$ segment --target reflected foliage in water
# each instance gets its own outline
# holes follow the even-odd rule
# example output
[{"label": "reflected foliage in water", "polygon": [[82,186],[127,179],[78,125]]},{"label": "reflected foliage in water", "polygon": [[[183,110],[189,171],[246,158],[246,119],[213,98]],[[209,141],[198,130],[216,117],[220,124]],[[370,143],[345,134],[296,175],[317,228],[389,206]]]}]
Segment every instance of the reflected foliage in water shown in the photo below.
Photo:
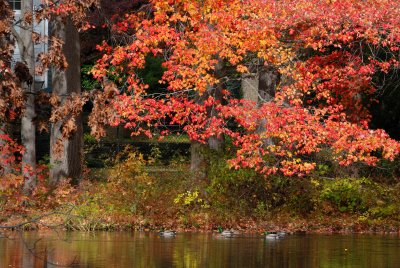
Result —
[{"label": "reflected foliage in water", "polygon": [[392,235],[316,235],[290,236],[277,240],[266,240],[261,236],[245,236],[233,238],[220,238],[210,234],[179,234],[174,238],[162,238],[153,233],[135,232],[107,232],[85,233],[75,232],[69,233],[39,232],[28,232],[20,234],[16,234],[11,238],[0,238],[0,267],[9,267],[36,268],[65,266],[74,267],[200,267],[339,267],[400,267],[400,240],[398,236]]}]

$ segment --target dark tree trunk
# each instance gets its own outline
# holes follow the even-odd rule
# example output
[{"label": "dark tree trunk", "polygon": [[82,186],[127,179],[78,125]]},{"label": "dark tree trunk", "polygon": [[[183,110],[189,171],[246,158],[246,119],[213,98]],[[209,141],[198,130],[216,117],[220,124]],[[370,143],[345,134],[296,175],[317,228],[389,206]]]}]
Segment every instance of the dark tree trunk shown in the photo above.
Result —
[{"label": "dark tree trunk", "polygon": [[258,102],[260,103],[264,102],[268,102],[272,101],[275,96],[275,93],[278,85],[280,81],[280,74],[275,68],[262,66],[259,71],[259,77],[258,86],[259,98]]},{"label": "dark tree trunk", "polygon": [[204,178],[204,177],[206,173],[206,167],[205,158],[203,154],[204,149],[204,145],[196,141],[191,141],[191,146],[190,151],[191,155],[190,170],[194,179]]},{"label": "dark tree trunk", "polygon": [[[208,145],[210,149],[218,152],[222,152],[224,148],[224,137],[222,133],[221,135],[219,135],[211,136],[208,141]],[[211,89],[210,90],[209,94],[213,96],[217,101],[222,102],[223,100],[222,90],[224,86],[223,82],[220,82],[220,83],[216,85]],[[215,76],[220,79],[224,77],[224,64],[222,60],[219,60],[219,61],[215,68]],[[210,107],[208,111],[208,116],[211,117],[217,116],[217,112],[214,107]]]},{"label": "dark tree trunk", "polygon": [[[53,93],[59,96],[62,105],[67,97],[73,93],[81,93],[80,68],[80,43],[78,31],[68,18],[64,23],[59,17],[54,17],[50,22],[51,35],[56,36],[63,39],[65,43],[63,49],[65,55],[68,63],[68,67],[64,72],[56,68],[52,68],[52,83]],[[71,178],[74,180],[79,180],[82,172],[83,140],[82,119],[80,114],[76,119],[77,131],[68,139],[62,140],[64,149],[61,157],[54,154],[54,146],[58,140],[62,138],[61,133],[61,129],[63,121],[56,122],[51,125],[50,148],[50,159],[51,163],[50,178],[51,183],[56,184],[61,178]]]},{"label": "dark tree trunk", "polygon": [[[22,157],[22,172],[25,179],[23,190],[26,195],[36,187],[36,128],[34,122],[34,118],[36,117],[35,104],[35,90],[34,86],[35,74],[35,66],[34,45],[32,39],[33,24],[28,25],[25,23],[25,27],[21,27],[19,36],[18,36],[17,41],[22,61],[25,63],[29,71],[29,77],[22,84],[26,98],[25,109],[21,119],[21,143],[25,148],[25,152]],[[23,0],[21,3],[21,16],[27,12],[32,12],[33,8],[33,0]]]},{"label": "dark tree trunk", "polygon": [[[192,174],[197,177],[200,175],[204,177],[207,171],[207,165],[206,160],[203,154],[207,147],[207,146],[195,141],[191,141],[191,163],[190,167]],[[214,87],[209,86],[206,92],[201,96],[198,95],[196,101],[201,104],[210,96],[212,96],[217,100],[222,101],[223,96],[222,94],[223,84],[222,83],[212,86]],[[219,152],[223,151],[224,147],[224,135],[214,135],[209,138],[207,142],[209,149]],[[219,60],[218,64],[215,67],[215,76],[218,78],[222,78],[224,75],[224,64],[222,60]],[[209,117],[217,116],[217,111],[211,106],[207,111],[208,118]]]}]

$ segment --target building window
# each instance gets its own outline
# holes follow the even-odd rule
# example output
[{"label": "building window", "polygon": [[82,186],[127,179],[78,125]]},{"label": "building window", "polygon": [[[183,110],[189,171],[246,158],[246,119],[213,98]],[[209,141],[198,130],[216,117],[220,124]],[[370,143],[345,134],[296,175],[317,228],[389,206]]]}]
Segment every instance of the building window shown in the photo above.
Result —
[{"label": "building window", "polygon": [[21,0],[9,0],[10,6],[11,6],[13,10],[21,10]]}]

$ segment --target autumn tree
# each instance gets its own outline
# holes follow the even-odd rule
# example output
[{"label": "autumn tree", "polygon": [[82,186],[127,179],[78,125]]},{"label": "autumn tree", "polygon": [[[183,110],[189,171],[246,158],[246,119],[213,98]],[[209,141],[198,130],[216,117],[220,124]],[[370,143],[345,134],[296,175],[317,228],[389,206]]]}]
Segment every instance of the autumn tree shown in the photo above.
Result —
[{"label": "autumn tree", "polygon": [[[75,136],[82,139],[82,135],[72,135],[79,129],[75,123],[78,119],[83,104],[87,97],[80,96],[79,74],[79,51],[73,46],[79,44],[79,40],[66,44],[66,50],[63,47],[65,36],[50,36],[51,45],[47,52],[41,53],[36,57],[34,50],[34,45],[41,42],[49,42],[49,37],[41,35],[34,31],[34,25],[54,17],[62,19],[69,18],[70,20],[68,33],[73,32],[72,36],[77,36],[77,29],[85,29],[89,27],[84,18],[89,8],[96,5],[98,1],[53,1],[49,1],[44,4],[33,7],[33,2],[23,0],[21,4],[21,16],[15,19],[13,24],[10,20],[13,16],[5,17],[13,13],[7,3],[1,6],[2,17],[1,22],[1,45],[6,49],[2,53],[2,103],[4,100],[2,119],[2,123],[11,120],[16,120],[21,116],[21,141],[24,149],[20,151],[22,155],[22,171],[25,179],[24,190],[26,194],[32,191],[36,183],[36,156],[35,135],[37,125],[41,130],[46,128],[48,121],[42,119],[35,109],[35,106],[53,105],[52,115],[50,119],[54,122],[62,121],[59,127],[63,137],[58,137],[57,144],[62,144],[64,140]],[[64,73],[68,63],[63,52],[67,54],[72,51],[70,59],[71,63],[70,73],[74,73],[76,83],[69,86],[70,92],[55,92],[52,97],[44,92],[37,92],[34,86],[35,76],[40,75],[52,65],[55,72]],[[14,48],[15,40],[21,56],[21,61],[16,63],[13,71],[11,67],[11,58]],[[80,150],[71,150],[76,152],[76,156],[71,156],[71,151],[67,149],[68,159],[78,159],[79,164],[67,164],[70,170],[72,165],[80,167]],[[1,139],[7,141],[2,148],[8,148],[9,139],[5,136]],[[66,176],[76,176],[79,172],[66,173]],[[76,91],[76,94],[71,94],[71,91]]]},{"label": "autumn tree", "polygon": [[[66,9],[64,5],[69,5],[70,12],[58,14],[53,14],[50,19],[51,36],[63,41],[63,52],[67,66],[66,70],[61,70],[54,66],[52,73],[52,81],[53,95],[58,97],[54,99],[56,108],[51,119],[53,123],[51,127],[51,146],[50,150],[51,160],[50,180],[55,183],[63,177],[78,179],[81,175],[81,170],[83,162],[83,148],[82,117],[80,113],[82,106],[87,99],[86,97],[81,98],[80,69],[81,62],[80,57],[87,61],[99,53],[94,51],[97,43],[101,43],[102,39],[109,38],[113,38],[115,43],[122,40],[115,36],[109,37],[107,31],[107,26],[111,17],[119,13],[123,10],[126,12],[139,8],[142,1],[123,1],[103,0],[101,1],[88,1],[77,4],[72,1],[65,1],[63,8]],[[83,27],[86,31],[77,31]],[[84,51],[80,52],[82,43]],[[90,23],[90,27],[86,26]]]},{"label": "autumn tree", "polygon": [[34,21],[33,16],[33,0],[23,0],[21,3],[21,18],[18,18],[17,23],[11,28],[13,36],[15,39],[20,53],[21,61],[15,65],[15,73],[23,90],[25,101],[24,108],[21,119],[21,142],[25,149],[25,151],[22,157],[22,171],[25,178],[24,191],[28,193],[30,191],[35,187],[36,181],[36,144],[36,130],[34,122],[34,119],[36,115],[35,106],[35,88],[34,84],[35,76],[35,59],[33,31],[33,25]]},{"label": "autumn tree", "polygon": [[23,96],[21,88],[17,84],[15,75],[11,68],[12,53],[12,49],[14,45],[12,34],[13,15],[8,3],[4,1],[0,3],[0,85],[0,159],[1,175],[9,174],[15,167],[14,165],[16,160],[15,153],[21,150],[13,140],[8,130],[9,128],[9,123],[16,119],[20,113],[23,103]]},{"label": "autumn tree", "polygon": [[[374,165],[382,158],[393,159],[399,150],[399,145],[382,130],[372,130],[368,128],[369,116],[368,103],[372,101],[375,89],[371,77],[379,70],[384,71],[398,66],[397,54],[399,42],[399,5],[396,1],[384,0],[373,0],[358,2],[348,0],[328,1],[199,1],[182,0],[178,1],[151,1],[148,9],[118,17],[115,21],[114,31],[126,36],[128,43],[115,46],[104,44],[99,47],[105,53],[93,73],[99,78],[109,74],[128,74],[124,92],[119,92],[115,87],[104,93],[112,97],[112,106],[116,110],[103,113],[104,124],[123,124],[132,130],[132,135],[144,133],[150,136],[154,135],[148,125],[157,126],[168,119],[171,124],[180,124],[192,140],[205,143],[212,137],[229,136],[236,149],[236,157],[229,162],[235,168],[248,167],[266,175],[279,172],[289,176],[307,174],[316,167],[311,156],[324,148],[330,148],[333,159],[344,165],[359,162]],[[269,72],[263,83],[272,85],[266,101],[257,105],[253,101],[233,99],[226,88],[221,89],[222,98],[216,97],[214,89],[230,77],[218,75],[218,66],[221,61],[229,68],[236,70],[235,78],[253,73],[248,63],[255,60],[262,62],[262,72]],[[148,54],[164,56],[164,74],[160,83],[167,85],[170,93],[159,99],[149,96],[137,70],[143,68]],[[391,57],[378,61],[373,52],[373,47],[382,47]],[[93,132],[101,136],[105,132],[97,128]],[[195,96],[202,96],[203,100],[199,103]],[[233,121],[237,126],[231,127]]]},{"label": "autumn tree", "polygon": [[[75,119],[83,105],[91,97],[93,101],[93,110],[89,120],[93,133],[98,137],[105,135],[104,126],[122,124],[136,135],[142,134],[166,136],[169,131],[165,127],[160,133],[157,127],[172,124],[179,125],[192,141],[219,147],[223,136],[228,137],[237,155],[229,161],[233,168],[249,167],[265,175],[278,172],[287,175],[305,175],[315,168],[312,155],[328,147],[334,160],[343,165],[359,162],[374,165],[382,158],[393,159],[398,153],[399,145],[382,130],[372,130],[367,127],[370,120],[368,104],[372,102],[376,86],[372,83],[375,72],[384,72],[398,67],[399,19],[399,4],[389,0],[369,0],[358,3],[349,0],[325,1],[201,1],[182,0],[178,1],[152,1],[122,15],[115,16],[109,23],[113,36],[118,36],[120,42],[105,42],[97,47],[103,54],[92,73],[98,78],[114,77],[120,88],[105,78],[102,90],[89,93],[68,95],[63,99],[55,93],[50,100],[53,106],[51,121],[62,122],[59,128],[64,139],[76,130]],[[36,19],[50,19],[53,14],[64,14],[80,29],[88,27],[81,18],[95,1],[75,1],[51,2],[35,13]],[[151,94],[139,74],[149,56],[162,57],[164,72],[160,83],[169,88],[167,93]],[[258,98],[238,99],[231,94],[228,85],[231,80],[242,80],[243,86],[250,77],[257,77],[253,83],[259,88],[254,91]],[[54,64],[62,68],[66,67],[62,40],[56,38],[51,40],[53,52],[41,55],[42,69]],[[388,58],[376,57],[377,48],[386,52]]]},{"label": "autumn tree", "polygon": [[[51,166],[50,175],[50,181],[55,184],[62,178],[70,178],[79,179],[81,174],[83,150],[82,115],[78,112],[67,115],[61,120],[57,120],[51,125],[50,134],[50,162]],[[80,46],[79,33],[69,17],[53,16],[50,22],[51,35],[64,41],[63,51],[68,67],[64,70],[60,70],[55,67],[52,72],[52,84],[53,92],[58,98],[59,104],[65,104],[65,100],[70,96],[74,94],[79,96],[81,92],[80,73]],[[62,132],[62,126],[71,119],[69,127],[73,129],[72,135],[63,137]],[[62,143],[61,153],[57,148],[58,143]]]}]

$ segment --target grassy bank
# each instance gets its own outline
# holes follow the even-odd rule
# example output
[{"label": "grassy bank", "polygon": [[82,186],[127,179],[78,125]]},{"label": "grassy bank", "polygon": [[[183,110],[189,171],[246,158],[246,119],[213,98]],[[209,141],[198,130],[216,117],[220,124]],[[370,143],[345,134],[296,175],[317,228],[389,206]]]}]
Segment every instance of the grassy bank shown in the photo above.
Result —
[{"label": "grassy bank", "polygon": [[1,219],[3,225],[13,225],[47,215],[28,224],[23,228],[47,228],[54,225],[73,230],[108,230],[131,229],[149,230],[170,229],[198,231],[211,231],[220,227],[237,229],[246,232],[262,232],[268,230],[277,230],[309,232],[398,232],[400,225],[400,184],[395,180],[348,176],[329,177],[327,167],[322,165],[310,177],[300,178],[292,178],[275,176],[263,178],[253,171],[245,169],[237,170],[230,169],[221,157],[212,157],[206,175],[198,176],[189,172],[188,161],[178,157],[165,166],[155,157],[144,158],[140,153],[127,151],[117,158],[112,165],[103,169],[92,170],[78,186],[71,186],[67,181],[55,188],[48,188],[45,181],[32,198],[15,199],[17,195],[8,192],[8,198],[13,198],[24,207],[12,206],[12,200],[5,198],[4,191],[1,204],[3,213]]}]

